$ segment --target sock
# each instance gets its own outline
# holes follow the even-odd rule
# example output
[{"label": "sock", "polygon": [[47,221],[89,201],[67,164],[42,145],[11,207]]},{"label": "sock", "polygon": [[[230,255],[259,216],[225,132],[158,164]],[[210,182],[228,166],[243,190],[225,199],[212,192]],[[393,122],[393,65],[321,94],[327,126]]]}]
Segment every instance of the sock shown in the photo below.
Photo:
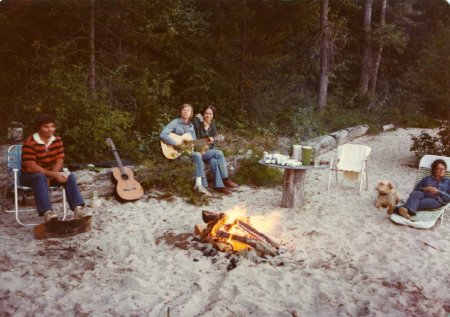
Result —
[{"label": "sock", "polygon": [[196,177],[195,180],[195,186],[197,187],[201,187],[202,185],[202,177]]}]

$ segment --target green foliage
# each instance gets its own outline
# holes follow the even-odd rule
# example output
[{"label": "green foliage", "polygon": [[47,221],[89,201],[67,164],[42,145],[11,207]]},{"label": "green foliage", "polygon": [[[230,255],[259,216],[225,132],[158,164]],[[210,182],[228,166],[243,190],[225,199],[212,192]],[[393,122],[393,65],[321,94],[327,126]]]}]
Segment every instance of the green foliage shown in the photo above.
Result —
[{"label": "green foliage", "polygon": [[427,154],[434,155],[450,156],[450,127],[447,123],[442,126],[436,136],[432,136],[423,130],[419,136],[411,136],[412,144],[410,150],[415,152],[416,157],[420,159],[423,156]]},{"label": "green foliage", "polygon": [[55,113],[68,150],[68,159],[83,160],[106,158],[110,154],[102,141],[106,136],[112,137],[123,155],[138,161],[159,151],[159,132],[164,125],[176,116],[179,104],[190,102],[197,111],[208,103],[218,107],[217,121],[237,135],[250,140],[256,134],[267,137],[284,135],[304,140],[323,133],[357,124],[368,123],[372,133],[388,123],[428,127],[433,123],[428,117],[445,117],[449,115],[449,73],[444,67],[450,63],[450,7],[444,1],[404,0],[388,2],[386,26],[379,28],[380,1],[374,2],[371,44],[374,51],[379,43],[384,43],[375,97],[357,94],[360,69],[361,23],[362,1],[339,0],[330,5],[329,24],[331,43],[328,109],[320,116],[315,113],[319,68],[319,1],[272,1],[136,0],[127,2],[115,0],[96,0],[95,44],[97,96],[91,96],[87,91],[89,56],[88,44],[90,3],[85,1],[38,1],[0,1],[0,126],[4,131],[10,120],[20,121],[29,126],[37,112],[47,111]]},{"label": "green foliage", "polygon": [[262,157],[262,153],[256,153],[250,158],[241,159],[239,162],[240,167],[238,172],[235,176],[234,179],[240,184],[271,187],[276,186],[282,184],[282,173],[278,169],[265,166],[258,163],[258,160]]},{"label": "green foliage", "polygon": [[49,75],[41,78],[37,87],[42,91],[46,92],[45,98],[34,104],[26,105],[31,113],[42,112],[47,112],[56,114],[58,130],[64,141],[67,160],[80,162],[92,160],[103,160],[112,158],[111,150],[105,142],[106,138],[112,138],[123,157],[131,157],[139,159],[138,147],[134,140],[130,140],[127,131],[132,126],[132,119],[129,113],[116,109],[110,105],[105,95],[99,93],[95,96],[90,95],[85,89],[83,81],[84,76],[82,68],[76,66],[63,70],[61,66],[51,71]]},{"label": "green foliage", "polygon": [[170,198],[175,195],[182,197],[188,202],[195,205],[204,205],[208,203],[208,197],[206,197],[193,191],[193,184],[194,166],[189,158],[184,156],[175,160],[167,160],[161,157],[145,160],[143,166],[136,172],[136,176],[145,190],[149,189],[156,190],[163,193],[159,198]]},{"label": "green foliage", "polygon": [[323,130],[319,117],[312,107],[307,107],[303,108],[299,108],[292,117],[291,122],[292,131],[294,131],[294,138],[298,141],[305,141],[309,139],[313,138],[321,134]]}]

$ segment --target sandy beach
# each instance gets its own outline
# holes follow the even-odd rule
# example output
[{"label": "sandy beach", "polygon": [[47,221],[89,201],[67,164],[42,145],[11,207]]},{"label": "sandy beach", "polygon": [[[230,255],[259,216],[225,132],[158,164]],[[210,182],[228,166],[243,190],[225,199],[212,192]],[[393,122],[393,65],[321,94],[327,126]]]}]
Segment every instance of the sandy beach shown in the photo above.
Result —
[{"label": "sandy beach", "polygon": [[[318,169],[307,173],[304,207],[297,209],[280,208],[282,188],[254,188],[243,185],[233,195],[213,198],[209,206],[201,207],[190,205],[179,199],[172,201],[157,200],[151,195],[137,202],[121,204],[113,200],[104,201],[101,207],[93,210],[94,218],[91,232],[65,239],[35,240],[30,229],[17,225],[12,214],[1,214],[0,223],[0,316],[168,316],[173,316],[448,316],[450,309],[450,219],[427,231],[392,224],[385,211],[374,208],[376,183],[381,180],[391,180],[405,200],[412,188],[416,170],[414,153],[409,151],[412,135],[418,135],[421,129],[399,129],[374,136],[364,136],[351,142],[370,146],[372,150],[368,163],[369,190],[358,194],[358,182],[347,181],[327,192],[328,169]],[[282,244],[282,253],[274,258],[262,259],[253,254],[238,257],[235,269],[228,270],[232,256],[222,253],[210,256],[184,242],[190,241],[195,223],[201,223],[201,209],[222,212],[231,210],[237,206],[244,207],[249,215],[262,217],[272,225],[269,235]],[[327,152],[320,158],[332,158],[335,152]]]}]

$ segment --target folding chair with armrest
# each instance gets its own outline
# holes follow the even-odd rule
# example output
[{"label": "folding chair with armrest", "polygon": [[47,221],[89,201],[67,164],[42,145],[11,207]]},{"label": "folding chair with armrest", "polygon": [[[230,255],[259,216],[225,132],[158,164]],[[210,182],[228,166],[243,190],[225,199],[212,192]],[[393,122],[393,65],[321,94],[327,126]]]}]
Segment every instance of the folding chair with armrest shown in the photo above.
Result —
[{"label": "folding chair with armrest", "polygon": [[[14,191],[14,210],[5,210],[5,212],[10,213],[15,213],[16,218],[17,222],[21,225],[28,226],[34,226],[38,223],[24,223],[20,220],[19,216],[19,212],[32,211],[36,211],[32,208],[19,208],[19,191],[21,191],[25,194],[29,192],[33,192],[33,188],[21,185],[20,181],[21,163],[22,147],[21,143],[16,145],[13,145],[8,148],[7,155],[8,186],[7,191]],[[62,189],[63,203],[63,220],[65,219],[67,212],[67,207],[66,194],[65,190],[63,186],[50,186],[49,189],[51,191]]]}]

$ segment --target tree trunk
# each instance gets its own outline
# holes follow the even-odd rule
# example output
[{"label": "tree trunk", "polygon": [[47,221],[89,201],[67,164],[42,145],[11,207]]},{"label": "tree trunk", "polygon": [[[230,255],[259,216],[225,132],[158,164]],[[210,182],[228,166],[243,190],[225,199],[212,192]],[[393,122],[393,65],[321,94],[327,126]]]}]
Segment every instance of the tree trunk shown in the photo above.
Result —
[{"label": "tree trunk", "polygon": [[91,0],[90,21],[89,44],[90,59],[89,70],[89,79],[88,77],[89,87],[90,92],[95,98],[96,94],[96,84],[95,61],[95,0]]},{"label": "tree trunk", "polygon": [[[374,61],[373,70],[371,74],[369,89],[369,92],[372,97],[375,95],[379,66],[380,66],[383,47],[383,39],[381,38],[376,52],[374,57]],[[387,0],[382,0],[382,4],[380,16],[380,29],[383,29],[385,25],[385,18],[386,14]]]},{"label": "tree trunk", "polygon": [[240,53],[240,59],[239,63],[240,65],[239,78],[238,89],[239,95],[238,99],[239,105],[242,110],[244,103],[245,80],[246,76],[246,56],[247,52],[246,47],[246,33],[247,27],[246,23],[244,23],[240,31],[240,36],[241,38],[239,50],[240,49],[239,55]]},{"label": "tree trunk", "polygon": [[327,92],[329,72],[329,35],[328,12],[328,0],[321,0],[321,32],[320,55],[320,71],[319,84],[318,107],[320,112],[323,112],[325,110],[327,101]]},{"label": "tree trunk", "polygon": [[371,16],[372,10],[372,0],[365,0],[364,6],[363,35],[363,46],[361,66],[360,81],[360,92],[363,94],[367,94],[368,90],[368,86],[370,75],[371,58],[370,45]]}]

